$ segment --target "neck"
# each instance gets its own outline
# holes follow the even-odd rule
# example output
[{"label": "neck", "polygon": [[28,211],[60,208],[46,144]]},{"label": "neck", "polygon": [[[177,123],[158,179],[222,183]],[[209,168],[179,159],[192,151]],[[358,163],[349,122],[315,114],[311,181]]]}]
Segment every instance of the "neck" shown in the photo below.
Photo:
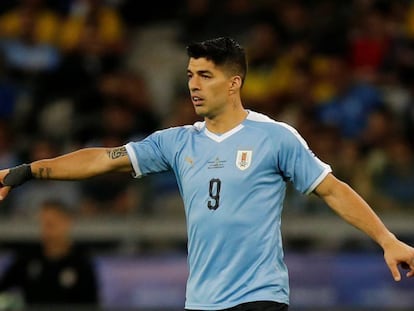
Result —
[{"label": "neck", "polygon": [[213,117],[205,117],[205,121],[207,129],[211,132],[217,134],[221,134],[227,132],[240,124],[244,121],[248,113],[241,104],[236,106],[233,106],[222,113],[217,115]]},{"label": "neck", "polygon": [[68,254],[71,248],[72,243],[69,241],[59,241],[59,243],[52,243],[54,242],[44,244],[44,253],[46,257],[55,259],[64,257]]}]

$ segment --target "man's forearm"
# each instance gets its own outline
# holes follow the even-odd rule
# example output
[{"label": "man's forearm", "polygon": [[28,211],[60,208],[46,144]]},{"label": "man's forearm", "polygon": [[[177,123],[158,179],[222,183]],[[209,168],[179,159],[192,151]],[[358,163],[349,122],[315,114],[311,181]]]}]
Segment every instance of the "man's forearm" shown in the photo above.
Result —
[{"label": "man's forearm", "polygon": [[119,158],[127,155],[121,152],[125,147],[120,147],[112,149],[102,148],[89,148],[83,149],[54,158],[39,160],[31,163],[31,170],[34,178],[39,179],[68,180],[78,180],[85,179],[113,171],[124,170],[127,165],[120,162]]},{"label": "man's forearm", "polygon": [[331,176],[327,183],[327,187],[322,189],[320,194],[328,205],[340,216],[349,223],[355,227],[363,231],[379,244],[383,247],[390,239],[394,239],[395,237],[386,227],[382,221],[361,196],[345,183],[342,182]]},{"label": "man's forearm", "polygon": [[0,201],[4,200],[12,189],[32,179],[69,180],[80,180],[89,178],[111,172],[131,172],[133,169],[125,146],[111,148],[86,148],[54,158],[35,161],[29,164],[24,164],[7,169],[0,170]]},{"label": "man's forearm", "polygon": [[380,245],[383,247],[388,240],[396,237],[389,231],[380,219],[367,203],[351,188],[348,185],[344,184],[338,190],[339,193],[337,198],[328,203],[341,217],[354,226],[367,234]]}]

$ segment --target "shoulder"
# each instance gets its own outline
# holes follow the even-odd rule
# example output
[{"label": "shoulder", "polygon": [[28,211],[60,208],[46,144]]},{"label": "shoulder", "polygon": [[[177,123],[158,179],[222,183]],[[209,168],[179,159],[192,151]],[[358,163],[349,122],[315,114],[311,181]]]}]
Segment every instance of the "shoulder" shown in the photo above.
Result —
[{"label": "shoulder", "polygon": [[159,131],[164,132],[162,131],[166,132],[170,131],[175,132],[173,131],[186,132],[200,132],[205,126],[205,122],[198,121],[191,125],[186,125],[171,127],[161,130]]},{"label": "shoulder", "polygon": [[202,133],[202,129],[204,128],[204,122],[197,122],[196,124],[190,125],[179,126],[162,129],[156,131],[151,134],[143,139],[131,140],[128,145],[135,146],[140,146],[147,145],[158,146],[158,148],[166,148],[170,149],[172,146],[176,146],[181,145],[187,142],[192,137]]},{"label": "shoulder", "polygon": [[284,122],[277,121],[264,114],[252,111],[249,111],[246,121],[247,125],[252,127],[259,128],[265,131],[271,135],[277,135],[279,138],[284,137],[300,137],[298,131],[292,126]]},{"label": "shoulder", "polygon": [[43,260],[44,256],[42,246],[39,244],[35,244],[33,245],[24,245],[23,247],[19,247],[17,248],[12,256],[14,262],[19,265],[26,265],[30,262],[34,260]]},{"label": "shoulder", "polygon": [[192,125],[185,125],[181,126],[171,127],[164,129],[159,130],[154,132],[151,136],[165,137],[169,138],[186,136],[195,135],[201,132],[205,125],[205,123],[203,122],[197,122]]}]

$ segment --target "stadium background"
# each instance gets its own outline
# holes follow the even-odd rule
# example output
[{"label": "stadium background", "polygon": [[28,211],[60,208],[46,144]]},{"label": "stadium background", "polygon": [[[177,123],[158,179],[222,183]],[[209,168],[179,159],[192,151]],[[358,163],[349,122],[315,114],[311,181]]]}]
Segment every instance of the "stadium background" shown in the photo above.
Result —
[{"label": "stadium background", "polygon": [[[245,106],[265,113],[296,127],[319,157],[332,165],[334,172],[363,195],[390,228],[403,240],[414,244],[411,222],[414,204],[414,83],[414,2],[401,0],[391,1],[356,0],[350,1],[204,0],[146,1],[119,0],[93,1],[96,6],[90,15],[84,1],[66,0],[44,1],[19,1],[3,0],[0,6],[0,167],[9,167],[20,163],[53,156],[87,146],[117,146],[134,139],[139,139],[157,129],[196,121],[186,90],[186,64],[185,45],[189,41],[227,35],[234,37],[246,47],[251,68],[243,92]],[[31,182],[19,188],[2,204],[0,212],[0,248],[3,267],[14,249],[30,244],[37,238],[35,219],[36,207],[44,199],[55,195],[72,206],[78,217],[74,237],[92,251],[101,279],[101,305],[103,309],[119,308],[180,309],[184,300],[185,264],[185,227],[183,211],[173,176],[165,174],[134,180],[127,176],[114,174],[82,182]],[[284,214],[283,226],[287,263],[291,271],[292,310],[319,308],[336,309],[410,309],[414,307],[413,282],[394,283],[384,263],[379,249],[361,233],[336,218],[319,199],[303,196],[289,189]],[[43,2],[43,6],[30,12],[21,24],[17,23],[20,9],[35,2]]]}]

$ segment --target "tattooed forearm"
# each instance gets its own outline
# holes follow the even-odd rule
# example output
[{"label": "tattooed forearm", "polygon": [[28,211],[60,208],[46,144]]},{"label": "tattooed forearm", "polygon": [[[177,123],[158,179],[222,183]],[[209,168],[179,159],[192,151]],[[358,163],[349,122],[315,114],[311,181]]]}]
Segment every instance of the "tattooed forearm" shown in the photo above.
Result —
[{"label": "tattooed forearm", "polygon": [[36,173],[36,175],[35,173],[36,178],[41,179],[50,179],[51,174],[52,170],[51,168],[47,167],[40,167]]},{"label": "tattooed forearm", "polygon": [[122,157],[127,156],[127,151],[125,147],[123,146],[124,147],[120,147],[109,149],[107,150],[107,154],[110,159],[116,159]]}]

